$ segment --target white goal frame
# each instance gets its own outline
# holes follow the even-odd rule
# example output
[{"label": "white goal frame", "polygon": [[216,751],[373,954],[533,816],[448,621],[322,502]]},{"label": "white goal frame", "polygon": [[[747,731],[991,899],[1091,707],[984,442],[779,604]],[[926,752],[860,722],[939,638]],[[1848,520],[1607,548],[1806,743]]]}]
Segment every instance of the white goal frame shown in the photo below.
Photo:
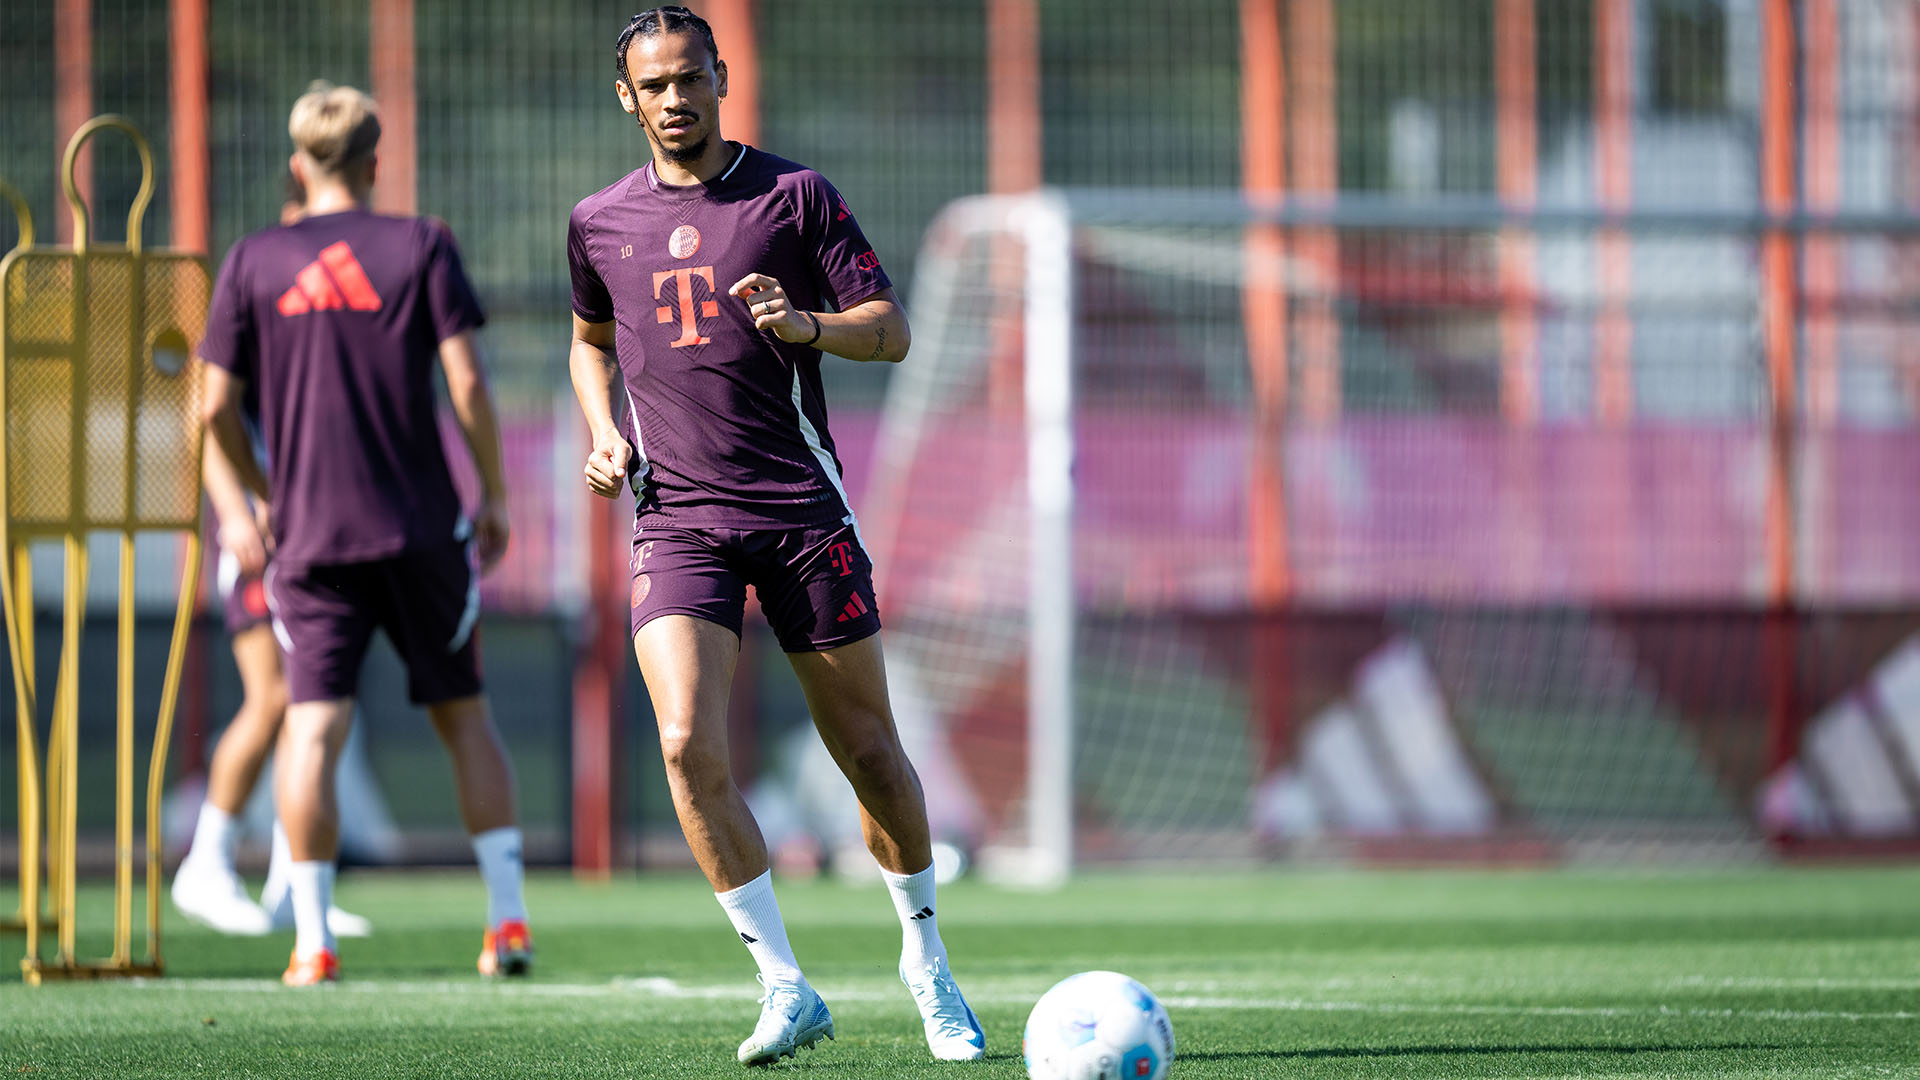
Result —
[{"label": "white goal frame", "polygon": [[[989,847],[978,853],[983,874],[996,880],[1045,888],[1065,882],[1073,866],[1072,778],[1075,622],[1074,589],[1073,270],[1071,213],[1066,198],[1053,192],[1024,196],[978,196],[951,203],[929,228],[928,247],[918,262],[912,309],[930,316],[920,335],[938,341],[955,284],[950,264],[941,261],[938,248],[972,236],[999,234],[1023,244],[1024,395],[1029,524],[1028,641],[1028,845]],[[918,418],[934,391],[932,364],[906,365],[899,374],[882,419],[876,445],[910,449],[920,433]],[[874,556],[882,591],[901,522],[889,513],[908,478],[903,467],[912,454],[901,453],[879,463],[873,488],[883,512],[873,520]]]},{"label": "white goal frame", "polygon": [[[1076,594],[1075,383],[1078,371],[1076,243],[1097,244],[1099,227],[1171,226],[1396,231],[1466,231],[1551,237],[1556,244],[1590,247],[1603,231],[1799,240],[1810,234],[1913,237],[1920,229],[1912,218],[1882,213],[1772,214],[1756,208],[1698,207],[1611,212],[1599,207],[1516,208],[1479,195],[1413,200],[1349,193],[1328,201],[1253,201],[1234,190],[1045,189],[1030,194],[969,196],[949,204],[931,224],[917,263],[911,306],[920,343],[960,340],[953,323],[963,291],[982,283],[963,280],[959,252],[982,239],[1020,246],[1019,281],[989,292],[1020,308],[1026,530],[1026,779],[1023,835],[1014,843],[991,845],[977,852],[982,872],[996,880],[1048,888],[1068,879],[1075,867],[1076,638],[1080,616]],[[881,594],[904,537],[902,510],[916,450],[942,387],[935,362],[917,357],[894,376],[880,424],[867,524]],[[1193,271],[1211,279],[1233,279],[1297,299],[1335,296],[1340,286],[1309,260],[1281,255],[1269,262],[1214,265],[1200,251]]]}]

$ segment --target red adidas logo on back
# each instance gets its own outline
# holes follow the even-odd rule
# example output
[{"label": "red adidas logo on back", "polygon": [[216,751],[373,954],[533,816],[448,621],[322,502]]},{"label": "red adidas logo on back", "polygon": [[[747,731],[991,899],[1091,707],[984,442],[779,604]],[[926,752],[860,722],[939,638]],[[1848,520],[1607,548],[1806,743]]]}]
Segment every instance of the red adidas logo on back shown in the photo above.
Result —
[{"label": "red adidas logo on back", "polygon": [[295,284],[282,294],[276,305],[280,315],[294,316],[316,311],[347,309],[359,311],[379,311],[383,303],[347,242],[339,240],[321,251],[317,260],[303,268],[297,275]]}]

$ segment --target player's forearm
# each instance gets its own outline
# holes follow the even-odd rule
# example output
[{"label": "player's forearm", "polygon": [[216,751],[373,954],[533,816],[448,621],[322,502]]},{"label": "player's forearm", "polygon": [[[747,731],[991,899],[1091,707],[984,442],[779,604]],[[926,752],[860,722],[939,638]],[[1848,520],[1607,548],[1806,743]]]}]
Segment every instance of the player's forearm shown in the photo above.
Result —
[{"label": "player's forearm", "polygon": [[610,352],[576,337],[572,341],[569,359],[571,380],[591,437],[617,430],[615,389],[620,377],[617,361]]},{"label": "player's forearm", "polygon": [[489,387],[484,379],[476,378],[457,388],[449,384],[450,396],[455,415],[474,461],[482,488],[482,498],[489,500],[499,500],[505,497],[503,453],[497,415]]},{"label": "player's forearm", "polygon": [[465,331],[444,339],[438,349],[452,407],[479,476],[484,500],[493,501],[505,499],[504,470],[497,416],[474,332]]},{"label": "player's forearm", "polygon": [[[237,402],[227,402],[208,415],[208,428],[220,453],[240,485],[264,501],[270,499],[269,482],[254,457]],[[216,511],[226,515],[216,502]]]},{"label": "player's forearm", "polygon": [[897,363],[904,358],[910,345],[910,330],[903,310],[890,300],[869,300],[842,312],[809,312],[820,324],[820,337],[813,345],[822,351],[856,361]]},{"label": "player's forearm", "polygon": [[246,490],[215,435],[210,429],[203,450],[203,485],[219,521],[225,523],[251,518],[252,512],[246,497]]}]

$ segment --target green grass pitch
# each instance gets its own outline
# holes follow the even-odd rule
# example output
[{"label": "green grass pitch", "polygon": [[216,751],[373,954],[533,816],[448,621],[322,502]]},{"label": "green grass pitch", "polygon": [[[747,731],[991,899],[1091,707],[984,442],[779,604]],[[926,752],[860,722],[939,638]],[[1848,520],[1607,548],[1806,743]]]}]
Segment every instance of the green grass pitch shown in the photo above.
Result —
[{"label": "green grass pitch", "polygon": [[[927,1057],[911,1002],[893,974],[899,932],[881,887],[783,881],[780,895],[798,955],[835,1013],[839,1039],[776,1069],[818,1077],[1024,1077],[1019,1035],[1031,1002],[1055,980],[1080,969],[1115,968],[1141,979],[1166,1001],[1179,1042],[1173,1077],[1920,1077],[1920,869],[1887,868],[1666,871],[1086,873],[1063,891],[1029,895],[968,880],[942,890],[941,920],[957,974],[988,1031],[986,1063],[937,1066]],[[543,874],[529,884],[539,962],[531,980],[494,986],[473,975],[482,892],[473,874],[348,873],[338,899],[376,920],[376,937],[343,943],[344,983],[313,992],[278,987],[291,938],[222,939],[168,914],[168,977],[149,984],[19,985],[19,937],[0,938],[0,1077],[713,1077],[742,1075],[732,1055],[757,1015],[751,965],[701,880],[678,872],[594,887]],[[87,890],[89,913],[104,919],[105,888]]]}]

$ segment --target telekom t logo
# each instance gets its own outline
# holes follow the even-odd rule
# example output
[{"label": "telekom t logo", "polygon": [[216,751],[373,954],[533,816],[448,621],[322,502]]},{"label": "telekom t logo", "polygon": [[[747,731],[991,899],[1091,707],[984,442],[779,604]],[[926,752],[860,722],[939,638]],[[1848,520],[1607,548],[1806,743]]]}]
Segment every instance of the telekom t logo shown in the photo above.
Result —
[{"label": "telekom t logo", "polygon": [[[708,265],[656,272],[653,276],[654,294],[657,301],[662,299],[662,287],[669,279],[677,283],[677,305],[681,328],[680,336],[670,343],[674,348],[705,344],[712,340],[699,332],[693,295],[693,282],[696,277],[705,283],[710,298],[700,302],[698,316],[717,317],[719,313],[718,302],[710,297],[716,292],[713,266]],[[663,325],[674,320],[674,307],[664,304],[656,309],[657,322]]]},{"label": "telekom t logo", "polygon": [[829,549],[831,563],[841,576],[848,576],[854,571],[854,565],[852,557],[853,543],[844,541],[833,544]]}]

